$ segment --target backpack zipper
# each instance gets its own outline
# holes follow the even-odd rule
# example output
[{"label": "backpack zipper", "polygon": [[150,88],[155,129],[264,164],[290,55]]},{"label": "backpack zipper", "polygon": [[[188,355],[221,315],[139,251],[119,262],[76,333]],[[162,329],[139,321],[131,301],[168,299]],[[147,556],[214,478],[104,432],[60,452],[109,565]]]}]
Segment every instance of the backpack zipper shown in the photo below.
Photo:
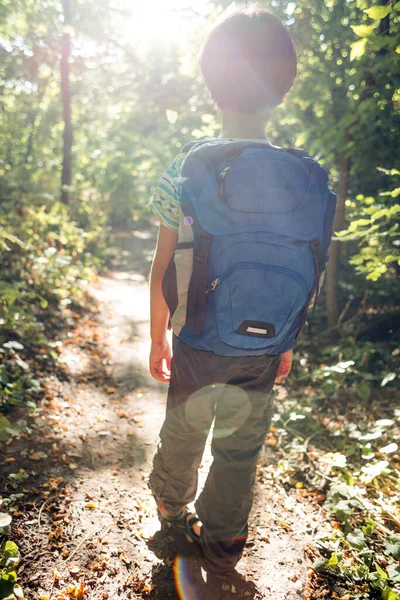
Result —
[{"label": "backpack zipper", "polygon": [[211,292],[214,291],[217,286],[220,282],[220,278],[216,278],[209,284],[206,290],[206,296],[211,290]]},{"label": "backpack zipper", "polygon": [[213,280],[207,287],[206,294],[215,290],[218,285],[227,277],[233,272],[240,269],[245,268],[255,268],[261,270],[271,271],[283,274],[293,278],[299,282],[307,293],[309,292],[309,288],[304,278],[296,273],[296,272],[286,268],[282,267],[278,267],[274,265],[256,265],[253,263],[240,263],[239,265],[235,265],[231,267],[226,271],[218,277]]}]

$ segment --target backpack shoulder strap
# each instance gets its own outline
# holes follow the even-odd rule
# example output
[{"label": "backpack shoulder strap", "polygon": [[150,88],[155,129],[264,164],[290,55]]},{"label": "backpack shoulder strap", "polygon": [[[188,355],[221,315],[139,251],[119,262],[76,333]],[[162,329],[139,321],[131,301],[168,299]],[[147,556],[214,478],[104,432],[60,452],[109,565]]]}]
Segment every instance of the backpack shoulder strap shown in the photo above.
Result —
[{"label": "backpack shoulder strap", "polygon": [[307,152],[305,150],[296,148],[283,148],[281,149],[297,157],[302,158],[311,158]]}]

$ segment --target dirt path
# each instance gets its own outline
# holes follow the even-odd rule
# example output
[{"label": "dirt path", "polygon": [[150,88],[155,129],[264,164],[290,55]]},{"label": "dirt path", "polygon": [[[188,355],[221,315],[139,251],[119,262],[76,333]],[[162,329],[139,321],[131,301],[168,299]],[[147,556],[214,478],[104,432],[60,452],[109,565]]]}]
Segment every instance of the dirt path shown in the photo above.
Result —
[{"label": "dirt path", "polygon": [[[240,589],[233,583],[211,593],[202,579],[201,562],[194,545],[178,535],[161,533],[146,483],[165,408],[165,387],[150,378],[147,371],[148,337],[148,289],[146,275],[149,266],[143,261],[142,249],[150,250],[155,243],[146,232],[124,239],[126,264],[117,267],[93,287],[92,293],[100,303],[101,311],[97,319],[82,323],[83,330],[90,333],[87,343],[75,343],[73,337],[64,347],[65,368],[72,374],[68,381],[50,380],[47,385],[49,392],[31,423],[32,433],[8,445],[10,456],[18,456],[17,465],[26,470],[28,478],[15,492],[26,494],[30,509],[19,518],[17,535],[23,558],[20,573],[27,598],[59,600],[71,598],[104,599],[150,598],[158,600],[177,599],[192,600],[239,597],[290,600],[303,597],[306,574],[304,547],[308,540],[309,520],[303,507],[296,503],[295,497],[269,483],[260,473],[252,516],[249,542],[238,570],[250,581]],[[277,461],[273,449],[266,447],[264,462]],[[203,461],[203,479],[210,461],[208,454]],[[7,470],[17,470],[11,463]]]}]

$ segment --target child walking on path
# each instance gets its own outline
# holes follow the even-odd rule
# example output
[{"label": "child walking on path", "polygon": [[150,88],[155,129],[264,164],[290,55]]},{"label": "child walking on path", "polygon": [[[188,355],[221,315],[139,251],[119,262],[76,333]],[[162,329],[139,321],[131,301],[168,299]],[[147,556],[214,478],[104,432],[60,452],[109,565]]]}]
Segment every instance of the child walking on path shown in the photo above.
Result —
[{"label": "child walking on path", "polygon": [[[149,207],[161,222],[151,274],[151,335],[150,372],[155,379],[169,383],[166,415],[149,482],[162,522],[182,527],[201,546],[207,568],[218,575],[233,572],[246,543],[258,455],[270,426],[272,410],[272,389],[275,379],[290,373],[293,348],[310,306],[318,295],[321,277],[325,268],[336,199],[328,189],[326,172],[303,151],[277,148],[264,137],[269,114],[290,89],[296,74],[296,55],[290,36],[278,19],[266,11],[247,8],[227,15],[213,28],[202,49],[201,67],[207,85],[218,106],[222,124],[221,137],[187,145],[163,175]],[[196,514],[189,514],[187,506],[196,498],[197,474],[210,428],[213,424],[212,452],[213,462],[203,490],[196,502]],[[166,335],[170,318],[173,331],[172,353]]]}]

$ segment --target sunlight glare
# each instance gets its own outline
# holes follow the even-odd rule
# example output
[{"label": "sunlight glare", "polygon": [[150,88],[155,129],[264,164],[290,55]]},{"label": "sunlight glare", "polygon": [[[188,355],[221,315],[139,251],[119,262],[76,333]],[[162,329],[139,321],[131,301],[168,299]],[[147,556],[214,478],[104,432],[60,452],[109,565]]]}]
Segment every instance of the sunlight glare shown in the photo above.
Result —
[{"label": "sunlight glare", "polygon": [[140,0],[140,2],[135,2],[130,6],[131,16],[126,22],[126,26],[130,33],[130,36],[140,44],[147,47],[159,42],[173,43],[178,45],[182,44],[187,44],[191,37],[195,26],[193,17],[198,17],[204,15],[207,7],[207,0],[149,0],[151,1]]}]

